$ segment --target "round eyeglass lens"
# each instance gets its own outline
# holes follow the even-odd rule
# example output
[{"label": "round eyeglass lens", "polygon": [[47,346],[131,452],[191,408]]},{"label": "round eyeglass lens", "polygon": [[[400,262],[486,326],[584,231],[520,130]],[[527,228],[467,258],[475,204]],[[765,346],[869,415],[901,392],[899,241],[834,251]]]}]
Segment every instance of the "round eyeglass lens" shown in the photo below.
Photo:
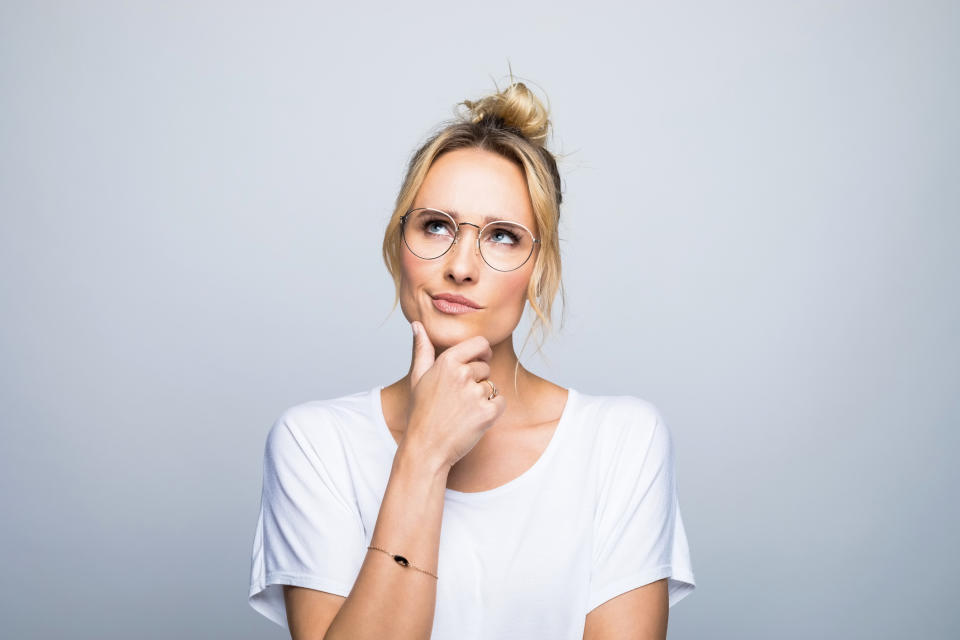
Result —
[{"label": "round eyeglass lens", "polygon": [[[502,271],[515,270],[524,264],[532,253],[534,243],[530,232],[521,225],[507,221],[494,221],[487,225],[479,239],[481,256],[492,268]],[[403,238],[409,249],[417,256],[426,259],[435,259],[447,252],[453,244],[456,226],[454,220],[446,213],[430,209],[417,209],[408,213],[403,228]]]}]

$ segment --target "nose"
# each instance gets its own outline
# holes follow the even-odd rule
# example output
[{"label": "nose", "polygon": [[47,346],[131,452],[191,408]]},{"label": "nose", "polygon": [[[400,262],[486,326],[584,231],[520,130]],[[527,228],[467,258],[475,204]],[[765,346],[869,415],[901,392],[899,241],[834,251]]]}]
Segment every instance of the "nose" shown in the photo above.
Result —
[{"label": "nose", "polygon": [[[446,265],[447,275],[451,277],[456,281],[461,281],[471,279],[475,280],[482,265],[483,259],[479,251],[479,239],[480,227],[471,223],[460,223],[458,233],[453,245],[448,251]],[[464,234],[467,226],[475,228],[476,239],[471,235]]]}]

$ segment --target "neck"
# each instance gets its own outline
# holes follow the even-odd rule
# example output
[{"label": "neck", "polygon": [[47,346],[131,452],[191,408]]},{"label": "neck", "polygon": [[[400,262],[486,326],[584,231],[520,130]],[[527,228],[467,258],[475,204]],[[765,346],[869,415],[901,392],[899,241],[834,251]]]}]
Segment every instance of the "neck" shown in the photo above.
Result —
[{"label": "neck", "polygon": [[[506,399],[506,409],[491,429],[508,425],[526,423],[533,412],[538,389],[544,380],[521,366],[515,353],[511,335],[501,343],[492,346],[492,356],[489,362],[490,368],[489,378],[496,386],[498,395]],[[395,394],[398,402],[403,408],[402,413],[404,417],[411,398],[410,370],[406,375],[389,386],[385,391]],[[437,349],[437,357],[444,350]]]}]

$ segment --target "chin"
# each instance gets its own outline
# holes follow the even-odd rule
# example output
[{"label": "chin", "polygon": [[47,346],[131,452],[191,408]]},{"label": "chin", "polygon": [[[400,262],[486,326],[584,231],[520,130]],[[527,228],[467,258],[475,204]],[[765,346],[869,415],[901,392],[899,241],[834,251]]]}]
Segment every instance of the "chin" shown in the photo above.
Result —
[{"label": "chin", "polygon": [[476,332],[472,324],[455,319],[450,320],[446,319],[436,320],[432,319],[431,321],[423,323],[428,335],[435,344],[439,341],[446,339],[456,339],[459,341],[476,334]]},{"label": "chin", "polygon": [[431,325],[424,324],[431,342],[437,347],[446,347],[453,346],[470,338],[479,335],[487,335],[482,327],[478,327],[471,323],[455,320],[444,322],[438,322],[434,321]]}]

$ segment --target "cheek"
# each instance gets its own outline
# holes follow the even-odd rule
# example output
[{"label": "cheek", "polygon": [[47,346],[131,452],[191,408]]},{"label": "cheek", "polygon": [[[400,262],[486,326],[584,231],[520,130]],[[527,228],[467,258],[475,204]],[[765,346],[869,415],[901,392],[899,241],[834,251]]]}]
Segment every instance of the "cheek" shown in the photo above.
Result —
[{"label": "cheek", "polygon": [[417,271],[417,265],[410,260],[411,257],[408,252],[401,252],[400,264],[401,287],[408,288],[416,281],[418,276]]},{"label": "cheek", "polygon": [[402,252],[399,263],[400,285],[400,297],[401,301],[407,300],[412,301],[415,297],[419,287],[421,287],[426,280],[426,271],[430,265],[406,252]]},{"label": "cheek", "polygon": [[505,303],[514,306],[522,311],[524,305],[526,300],[526,292],[530,277],[530,273],[518,274],[504,280],[500,289]]}]

